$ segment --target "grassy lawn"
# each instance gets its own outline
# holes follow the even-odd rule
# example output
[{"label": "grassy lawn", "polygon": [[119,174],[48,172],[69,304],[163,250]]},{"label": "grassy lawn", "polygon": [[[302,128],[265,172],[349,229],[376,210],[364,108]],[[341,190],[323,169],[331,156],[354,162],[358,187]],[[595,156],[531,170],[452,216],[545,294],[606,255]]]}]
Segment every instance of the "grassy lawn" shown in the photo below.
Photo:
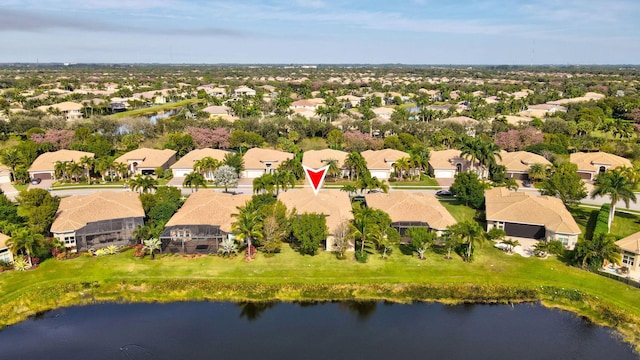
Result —
[{"label": "grassy lawn", "polygon": [[449,212],[457,222],[460,222],[470,220],[474,220],[476,216],[476,210],[472,209],[464,204],[457,200],[443,200],[439,202],[449,211]]},{"label": "grassy lawn", "polygon": [[136,116],[153,114],[157,112],[180,107],[187,105],[201,102],[203,100],[197,99],[188,99],[182,101],[145,108],[137,109],[118,113],[108,116],[111,118],[117,119],[129,116]]},{"label": "grassy lawn", "polygon": [[13,184],[14,188],[19,192],[26,190],[28,188],[29,184]]},{"label": "grassy lawn", "polygon": [[440,186],[436,180],[432,178],[428,177],[425,177],[424,180],[418,181],[402,181],[390,182],[389,184],[393,187],[403,187],[424,186],[429,186],[438,187]]},{"label": "grassy lawn", "polygon": [[[611,227],[611,233],[621,238],[640,231],[640,216],[636,214],[616,211],[615,217]],[[588,223],[591,218],[593,222],[599,210],[599,207],[570,206],[568,209],[576,221],[581,231],[583,236],[587,233]]]}]

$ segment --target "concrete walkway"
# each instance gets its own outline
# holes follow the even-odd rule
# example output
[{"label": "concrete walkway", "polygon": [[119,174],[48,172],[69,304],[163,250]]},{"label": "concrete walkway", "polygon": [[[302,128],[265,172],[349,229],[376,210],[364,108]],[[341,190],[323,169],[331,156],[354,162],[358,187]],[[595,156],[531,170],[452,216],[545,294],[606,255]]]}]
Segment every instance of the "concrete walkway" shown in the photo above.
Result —
[{"label": "concrete walkway", "polygon": [[19,194],[18,190],[10,183],[0,183],[0,188],[2,191],[11,201],[15,201],[15,197]]}]

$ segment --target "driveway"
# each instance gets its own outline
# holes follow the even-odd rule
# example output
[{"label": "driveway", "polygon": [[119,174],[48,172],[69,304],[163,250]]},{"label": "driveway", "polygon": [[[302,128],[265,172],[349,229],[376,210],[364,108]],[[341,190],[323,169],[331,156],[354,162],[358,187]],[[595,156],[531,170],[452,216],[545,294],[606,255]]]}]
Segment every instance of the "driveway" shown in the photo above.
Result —
[{"label": "driveway", "polygon": [[14,201],[16,196],[19,194],[18,190],[10,183],[0,183],[0,188],[5,195],[12,201]]},{"label": "driveway", "polygon": [[28,190],[38,188],[43,189],[47,190],[45,189],[51,188],[55,181],[50,179],[48,180],[42,180],[39,184],[33,185],[35,184],[30,184],[28,188],[27,187]]}]

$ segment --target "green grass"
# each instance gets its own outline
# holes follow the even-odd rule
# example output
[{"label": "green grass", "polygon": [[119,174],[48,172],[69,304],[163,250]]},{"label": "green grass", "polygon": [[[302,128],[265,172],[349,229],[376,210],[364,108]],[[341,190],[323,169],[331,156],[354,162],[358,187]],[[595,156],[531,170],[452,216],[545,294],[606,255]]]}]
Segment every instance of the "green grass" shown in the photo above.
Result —
[{"label": "green grass", "polygon": [[476,217],[476,210],[464,205],[464,204],[457,200],[443,200],[439,202],[449,211],[449,212],[457,222],[461,222],[469,220],[474,220]]},{"label": "green grass", "polygon": [[201,99],[188,99],[182,101],[155,106],[147,108],[136,109],[134,110],[117,113],[109,116],[110,118],[117,119],[129,116],[136,116],[154,114],[158,112],[175,108],[181,107],[186,105],[198,103],[202,101]]},{"label": "green grass", "polygon": [[425,186],[438,187],[440,186],[436,180],[432,178],[426,176],[423,180],[419,181],[402,181],[390,182],[389,184],[393,187],[421,187]]},{"label": "green grass", "polygon": [[[611,233],[620,238],[625,237],[637,232],[640,232],[640,216],[639,214],[616,211],[615,217],[611,227]],[[576,221],[581,231],[583,236],[587,233],[588,222],[592,212],[598,212],[601,207],[570,206],[568,209]]]},{"label": "green grass", "polygon": [[14,188],[19,192],[26,190],[28,188],[29,184],[13,184]]}]

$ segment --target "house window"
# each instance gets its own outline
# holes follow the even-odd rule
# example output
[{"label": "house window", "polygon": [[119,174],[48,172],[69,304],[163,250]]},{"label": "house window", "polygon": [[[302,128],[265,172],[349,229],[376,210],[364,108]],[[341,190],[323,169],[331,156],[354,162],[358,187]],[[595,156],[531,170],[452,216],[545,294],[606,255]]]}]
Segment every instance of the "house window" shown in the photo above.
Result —
[{"label": "house window", "polygon": [[633,267],[635,263],[635,256],[631,255],[629,255],[625,253],[622,258],[622,263],[627,265],[628,266]]},{"label": "house window", "polygon": [[568,236],[558,235],[557,237],[556,235],[556,240],[561,242],[564,246],[568,246],[568,242],[569,242]]},{"label": "house window", "polygon": [[606,170],[605,166],[600,166],[599,169],[599,173],[603,173],[607,171]]},{"label": "house window", "polygon": [[456,173],[462,172],[462,164],[458,163],[456,165]]},{"label": "house window", "polygon": [[65,245],[75,245],[76,241],[75,240],[75,235],[68,235],[70,236],[65,236],[63,240]]},{"label": "house window", "polygon": [[495,223],[495,228],[502,230],[504,230],[505,226],[505,223],[501,221],[499,221]]}]

